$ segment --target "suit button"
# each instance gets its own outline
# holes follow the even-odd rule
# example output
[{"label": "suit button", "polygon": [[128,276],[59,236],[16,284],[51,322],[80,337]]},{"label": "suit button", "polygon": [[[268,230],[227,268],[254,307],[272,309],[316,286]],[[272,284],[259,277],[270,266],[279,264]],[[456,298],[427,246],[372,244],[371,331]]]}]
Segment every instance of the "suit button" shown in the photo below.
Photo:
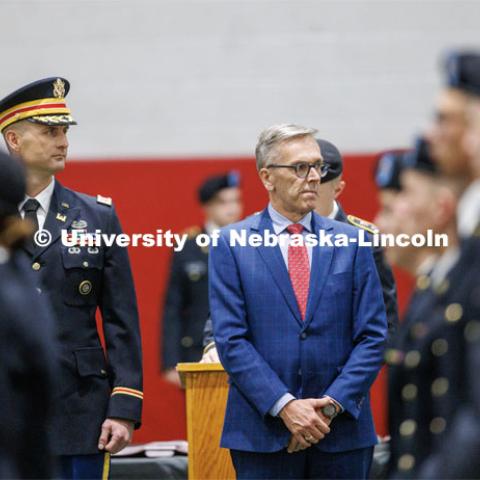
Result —
[{"label": "suit button", "polygon": [[193,345],[193,341],[192,337],[188,336],[186,336],[181,339],[181,345],[186,348],[188,348],[192,346]]},{"label": "suit button", "polygon": [[42,292],[41,288],[36,288],[37,291],[40,295]]},{"label": "suit button", "polygon": [[35,261],[32,265],[32,269],[35,271],[36,271],[40,270],[41,266],[40,263],[36,262]]},{"label": "suit button", "polygon": [[398,468],[403,471],[406,471],[410,470],[414,467],[415,463],[415,458],[413,455],[409,454],[403,454],[399,459],[398,464]]},{"label": "suit button", "polygon": [[100,372],[103,377],[106,377],[107,375],[107,371],[105,369],[101,369],[101,370]]},{"label": "suit button", "polygon": [[308,335],[307,334],[306,332],[302,332],[300,336],[301,339],[304,340],[306,339]]},{"label": "suit button", "polygon": [[82,263],[83,267],[87,268],[89,266],[89,262],[87,261],[85,261]]}]

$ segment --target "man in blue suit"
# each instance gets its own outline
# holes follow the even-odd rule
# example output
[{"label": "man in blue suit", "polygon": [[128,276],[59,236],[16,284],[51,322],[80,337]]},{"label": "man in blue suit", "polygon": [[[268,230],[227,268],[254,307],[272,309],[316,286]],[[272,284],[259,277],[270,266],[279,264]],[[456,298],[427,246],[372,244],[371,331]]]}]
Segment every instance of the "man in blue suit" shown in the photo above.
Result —
[{"label": "man in blue suit", "polygon": [[[269,194],[269,206],[262,212],[221,230],[217,246],[211,249],[209,264],[210,303],[215,339],[222,363],[231,378],[221,446],[229,449],[238,478],[367,478],[376,439],[368,395],[369,389],[381,367],[387,324],[382,292],[371,249],[358,246],[358,228],[321,217],[314,213],[321,177],[325,172],[319,147],[314,137],[315,130],[294,125],[279,125],[262,131],[256,149],[258,175]],[[245,231],[248,238],[268,232],[278,236],[280,244],[276,246],[247,246],[231,240]],[[342,235],[349,240],[347,246],[313,246],[306,240],[302,246],[298,239],[313,235]]]}]

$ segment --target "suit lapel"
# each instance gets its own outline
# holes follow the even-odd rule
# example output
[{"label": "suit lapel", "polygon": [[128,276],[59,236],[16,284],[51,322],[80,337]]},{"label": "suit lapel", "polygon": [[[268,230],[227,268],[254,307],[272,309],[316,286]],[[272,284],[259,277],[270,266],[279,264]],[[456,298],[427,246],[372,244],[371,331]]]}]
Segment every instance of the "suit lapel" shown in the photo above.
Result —
[{"label": "suit lapel", "polygon": [[[298,306],[289,275],[279,246],[271,247],[262,245],[256,249],[265,263],[279,289],[282,293],[292,313],[299,324],[303,324]],[[250,228],[262,234],[266,230],[274,232],[273,226],[267,210],[265,209],[262,213],[258,225],[254,225]]]},{"label": "suit lapel", "polygon": [[69,228],[73,220],[77,218],[79,212],[79,208],[72,208],[69,202],[70,201],[68,193],[58,181],[56,181],[54,192],[51,201],[49,211],[47,215],[43,229],[49,231],[52,237],[50,244],[44,247],[36,246],[33,252],[28,251],[32,256],[35,259],[44,254],[61,236],[61,231]]},{"label": "suit lapel", "polygon": [[[306,327],[312,321],[313,315],[318,305],[324,286],[329,274],[334,252],[334,246],[315,246],[312,250],[312,258],[310,279],[309,292],[307,304],[307,308],[304,322]],[[321,217],[313,212],[312,215],[312,229],[314,234],[318,237],[319,230],[331,231],[333,227],[325,225]]]}]

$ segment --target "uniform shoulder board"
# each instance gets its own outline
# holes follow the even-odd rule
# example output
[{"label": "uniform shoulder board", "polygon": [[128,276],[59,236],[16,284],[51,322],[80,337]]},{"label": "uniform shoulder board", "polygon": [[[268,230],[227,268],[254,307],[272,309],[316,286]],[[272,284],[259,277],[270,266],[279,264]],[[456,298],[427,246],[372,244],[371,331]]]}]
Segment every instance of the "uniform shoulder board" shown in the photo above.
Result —
[{"label": "uniform shoulder board", "polygon": [[101,195],[97,195],[97,203],[104,204],[102,205],[112,206],[112,198],[110,197],[105,197]]},{"label": "uniform shoulder board", "polygon": [[372,234],[375,234],[379,232],[378,227],[374,224],[358,217],[352,215],[348,215],[347,218],[348,222],[358,228],[360,228],[367,231]]},{"label": "uniform shoulder board", "polygon": [[186,234],[187,234],[188,238],[195,238],[195,237],[202,232],[201,228],[197,226],[192,226],[187,228],[186,228],[183,233]]}]

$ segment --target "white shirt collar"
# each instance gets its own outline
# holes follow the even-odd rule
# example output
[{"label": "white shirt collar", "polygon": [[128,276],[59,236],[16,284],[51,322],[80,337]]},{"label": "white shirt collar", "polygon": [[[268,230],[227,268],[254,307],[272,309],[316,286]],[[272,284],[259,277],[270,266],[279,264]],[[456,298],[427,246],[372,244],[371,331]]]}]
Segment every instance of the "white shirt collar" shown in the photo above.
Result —
[{"label": "white shirt collar", "polygon": [[327,217],[328,218],[334,220],[339,210],[339,207],[337,202],[335,200],[333,203],[333,208],[331,212]]},{"label": "white shirt collar", "polygon": [[431,277],[433,286],[438,286],[447,276],[450,271],[454,266],[457,262],[460,255],[460,251],[458,247],[449,247],[443,254],[438,257],[436,262],[432,269],[430,277]]},{"label": "white shirt collar", "polygon": [[41,208],[45,214],[48,213],[55,186],[55,178],[52,176],[52,180],[48,186],[37,195],[34,197],[30,197],[26,195],[24,200],[20,203],[19,208],[20,212],[27,200],[32,198],[36,199],[39,203]]},{"label": "white shirt collar", "polygon": [[[273,226],[274,230],[277,235],[285,231],[287,227],[295,222],[293,222],[275,210],[273,206],[269,202],[268,208],[268,212],[272,221]],[[305,229],[310,232],[313,230],[311,225],[312,219],[312,212],[308,212],[302,219],[295,223],[301,223]]]},{"label": "white shirt collar", "polygon": [[480,178],[470,184],[462,195],[458,204],[457,212],[458,224],[458,230],[460,237],[469,237],[472,235],[480,220]]}]

